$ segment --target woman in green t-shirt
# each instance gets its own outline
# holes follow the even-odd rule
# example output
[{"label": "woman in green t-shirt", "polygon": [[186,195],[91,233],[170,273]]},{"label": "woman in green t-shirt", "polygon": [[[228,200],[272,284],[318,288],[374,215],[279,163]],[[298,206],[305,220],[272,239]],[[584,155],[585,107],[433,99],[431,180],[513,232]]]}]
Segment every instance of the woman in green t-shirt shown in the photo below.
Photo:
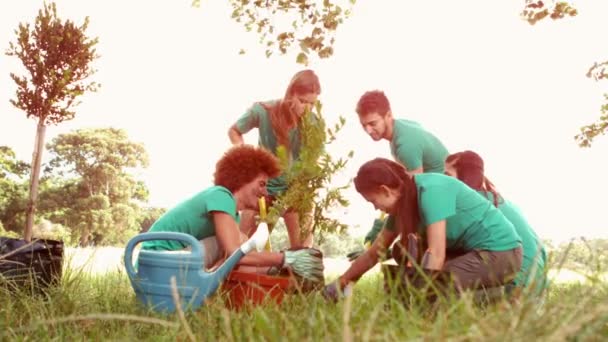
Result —
[{"label": "woman in green t-shirt", "polygon": [[[370,248],[352,263],[349,269],[335,282],[326,287],[324,293],[326,297],[336,299],[341,289],[358,278],[378,262],[379,256],[399,235],[404,240],[410,233],[419,233],[424,237],[428,248],[421,266],[431,272],[439,271],[452,277],[457,291],[482,287],[492,287],[509,283],[520,269],[522,260],[521,241],[510,222],[490,203],[482,196],[457,179],[442,174],[428,173],[408,175],[404,167],[393,161],[377,157],[361,166],[354,181],[357,191],[377,209],[382,210],[390,214],[385,226]],[[453,259],[447,259],[446,254],[459,249],[465,253]]]},{"label": "woman in green t-shirt", "polygon": [[[244,143],[243,135],[255,128],[258,128],[259,138],[258,145],[276,155],[278,146],[283,146],[288,153],[290,160],[297,160],[300,152],[300,138],[299,127],[301,118],[316,102],[321,90],[318,76],[311,70],[302,70],[293,76],[282,99],[256,103],[249,109],[230,127],[228,135],[232,144],[237,145]],[[301,241],[298,212],[288,210],[283,214],[289,237],[291,248],[308,247],[312,246],[312,234]],[[268,201],[270,206],[273,199],[287,190],[288,185],[284,176],[280,175],[269,180],[267,187],[269,196]],[[241,223],[241,230],[249,235],[255,231],[255,218],[256,212],[250,211],[244,211]]]},{"label": "woman in green t-shirt", "polygon": [[[277,176],[280,171],[278,160],[266,150],[248,145],[239,145],[228,150],[217,163],[214,175],[214,185],[192,196],[166,212],[150,227],[149,232],[169,231],[189,234],[199,240],[204,249],[204,268],[211,268],[218,264],[240,247],[248,238],[238,229],[239,212],[243,210],[259,211],[258,198],[267,195],[266,185],[269,177]],[[250,252],[239,261],[239,270],[249,272],[266,272],[286,268],[308,280],[319,281],[323,280],[323,265],[319,251],[311,248],[307,248],[296,251],[270,252]],[[143,249],[174,251],[189,247],[178,241],[170,240],[155,240],[143,242]]]},{"label": "woman in green t-shirt", "polygon": [[445,174],[457,178],[484,196],[494,204],[513,225],[516,231],[522,240],[523,252],[522,268],[513,282],[514,286],[508,288],[518,294],[524,288],[533,286],[539,294],[546,285],[546,251],[541,241],[518,207],[500,195],[493,184],[484,174],[484,161],[478,154],[472,151],[464,151],[447,156],[445,163]]}]

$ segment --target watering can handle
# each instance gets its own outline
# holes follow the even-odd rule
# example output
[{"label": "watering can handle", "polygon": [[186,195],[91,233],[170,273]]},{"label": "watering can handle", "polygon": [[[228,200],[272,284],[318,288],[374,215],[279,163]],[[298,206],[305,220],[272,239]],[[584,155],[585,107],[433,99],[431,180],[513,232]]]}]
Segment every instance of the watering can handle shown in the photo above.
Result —
[{"label": "watering can handle", "polygon": [[199,241],[192,236],[188,234],[176,232],[147,232],[136,235],[128,242],[125,249],[124,260],[125,267],[128,275],[131,278],[135,277],[136,273],[133,266],[132,257],[135,246],[141,242],[155,240],[174,240],[186,243],[192,247],[192,254],[196,255],[200,255],[201,259],[204,260],[204,253],[200,245]]}]

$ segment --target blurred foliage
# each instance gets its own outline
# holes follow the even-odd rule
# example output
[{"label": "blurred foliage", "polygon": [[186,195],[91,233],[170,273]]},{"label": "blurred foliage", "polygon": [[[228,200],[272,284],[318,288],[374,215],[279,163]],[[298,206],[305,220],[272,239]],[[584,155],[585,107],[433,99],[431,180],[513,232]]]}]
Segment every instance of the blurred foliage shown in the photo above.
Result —
[{"label": "blurred foliage", "polygon": [[525,6],[521,14],[522,18],[532,25],[546,18],[550,18],[554,20],[561,19],[567,17],[575,17],[578,13],[577,9],[573,7],[573,5],[564,1],[546,1],[546,2],[538,0],[525,0]]},{"label": "blurred foliage", "polygon": [[[311,56],[315,55],[320,58],[327,58],[333,56],[336,30],[351,13],[355,0],[346,0],[340,1],[330,0],[228,0],[233,10],[231,15],[232,19],[241,24],[248,32],[255,31],[259,36],[260,44],[265,47],[265,53],[268,58],[276,52],[283,55],[293,48],[299,49],[296,59],[297,63],[307,65]],[[193,0],[192,5],[199,8],[202,0]],[[241,50],[241,54],[246,52]]]},{"label": "blurred foliage", "polygon": [[[594,139],[600,135],[604,135],[608,129],[608,94],[604,94],[604,99],[605,103],[601,106],[600,110],[601,114],[599,118],[596,122],[584,126],[580,128],[580,133],[575,136],[575,139],[580,147],[590,147]],[[587,72],[586,76],[595,80],[596,81],[607,79],[608,73],[606,73],[606,67],[608,64],[608,60],[600,63],[595,63]]]},{"label": "blurred foliage", "polygon": [[110,128],[97,128],[95,129],[81,129],[57,136],[47,147],[52,156],[46,171],[45,190],[40,199],[40,208],[45,217],[71,227],[73,236],[78,236],[80,245],[97,244],[110,244],[121,243],[141,230],[140,204],[148,200],[148,190],[144,183],[134,178],[131,171],[148,166],[148,156],[143,145],[130,141],[125,130]]},{"label": "blurred foliage", "polygon": [[608,239],[593,239],[579,238],[555,245],[544,242],[549,252],[549,257],[550,263],[553,268],[564,268],[574,270],[586,270],[588,274],[595,273],[600,274],[608,271]]},{"label": "blurred foliage", "polygon": [[[341,232],[325,233],[316,235],[314,239],[314,246],[323,252],[323,257],[331,257],[342,258],[350,252],[364,248],[360,238],[352,237],[346,230]],[[270,241],[274,250],[284,250],[289,248],[289,239],[285,225],[283,221],[279,220],[270,237]]]}]

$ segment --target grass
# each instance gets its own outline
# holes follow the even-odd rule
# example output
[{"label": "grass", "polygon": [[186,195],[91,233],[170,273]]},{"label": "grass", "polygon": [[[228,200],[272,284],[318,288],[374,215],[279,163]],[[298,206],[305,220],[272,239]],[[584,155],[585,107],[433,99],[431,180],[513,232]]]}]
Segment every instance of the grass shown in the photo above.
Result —
[{"label": "grass", "polygon": [[0,287],[0,340],[151,340],[156,341],[199,340],[273,340],[299,341],[304,340],[418,340],[495,341],[546,340],[596,341],[605,340],[608,335],[608,283],[601,279],[591,280],[584,283],[554,285],[550,290],[543,306],[539,309],[537,302],[525,299],[517,305],[502,302],[484,307],[476,306],[470,297],[443,300],[433,307],[415,302],[408,308],[385,294],[381,277],[378,273],[363,278],[354,289],[353,296],[336,304],[325,302],[318,293],[288,297],[280,306],[274,303],[233,312],[225,308],[221,296],[215,296],[203,307],[195,312],[186,312],[182,318],[179,314],[165,315],[157,314],[139,305],[125,274],[119,271],[96,275],[67,267],[61,285],[43,296],[23,292],[15,294]]}]

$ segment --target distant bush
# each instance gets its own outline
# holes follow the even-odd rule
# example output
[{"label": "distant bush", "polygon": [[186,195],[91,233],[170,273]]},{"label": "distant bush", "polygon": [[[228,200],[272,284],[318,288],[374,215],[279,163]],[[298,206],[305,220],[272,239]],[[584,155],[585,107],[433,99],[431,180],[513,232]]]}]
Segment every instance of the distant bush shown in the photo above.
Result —
[{"label": "distant bush", "polygon": [[42,219],[38,224],[34,225],[33,229],[33,233],[32,237],[35,238],[57,240],[63,241],[64,245],[69,246],[74,245],[76,241],[72,237],[70,230],[66,227],[60,224],[54,223],[48,220]]},{"label": "distant bush", "polygon": [[581,238],[577,239],[573,239],[555,246],[551,242],[545,243],[549,253],[550,266],[555,267],[559,267],[574,270],[586,270],[599,273],[608,272],[608,239],[590,239]]},{"label": "distant bush", "polygon": [[19,238],[19,234],[15,232],[5,230],[3,225],[1,221],[0,223],[0,236],[3,237],[15,238]]}]

